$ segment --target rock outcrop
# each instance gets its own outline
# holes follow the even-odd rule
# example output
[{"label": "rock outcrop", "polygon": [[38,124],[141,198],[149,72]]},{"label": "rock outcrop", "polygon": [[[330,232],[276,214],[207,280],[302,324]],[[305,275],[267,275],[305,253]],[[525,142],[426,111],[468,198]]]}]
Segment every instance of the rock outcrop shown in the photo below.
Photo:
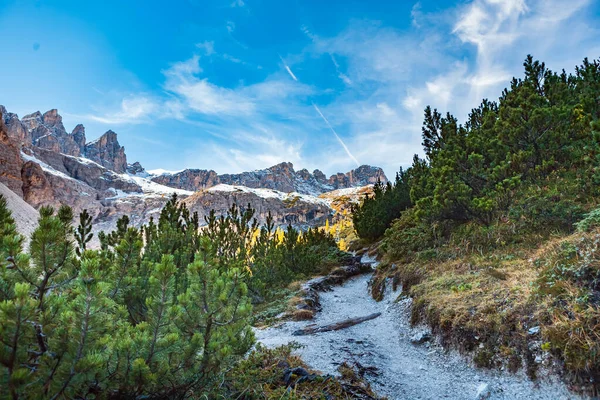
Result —
[{"label": "rock outcrop", "polygon": [[132,164],[128,164],[127,168],[127,172],[130,174],[135,175],[141,175],[139,176],[147,175],[147,173],[140,163],[136,161]]},{"label": "rock outcrop", "polygon": [[56,109],[52,109],[43,114],[38,111],[32,114],[27,115],[21,120],[22,126],[27,130],[27,139],[22,142],[23,145],[33,145],[41,148],[74,156],[81,156],[81,148],[74,138],[72,134],[67,133],[63,124],[61,117]]},{"label": "rock outcrop", "polygon": [[[18,145],[11,138],[4,123],[4,113],[0,118],[0,182],[7,186],[11,190],[18,195],[22,197],[23,195],[21,177],[21,170],[22,162]],[[7,111],[0,109],[0,113]]]},{"label": "rock outcrop", "polygon": [[31,137],[28,130],[23,123],[19,120],[18,115],[13,113],[9,113],[4,106],[0,105],[0,114],[2,114],[2,117],[0,117],[3,121],[5,125],[7,134],[13,142],[17,145],[27,144],[31,144]]},{"label": "rock outcrop", "polygon": [[126,172],[127,166],[127,162],[124,147],[121,147],[117,139],[117,134],[111,130],[109,130],[96,140],[85,145],[85,157],[109,169],[118,173],[122,173]]},{"label": "rock outcrop", "polygon": [[218,214],[224,213],[234,204],[244,207],[249,204],[256,212],[255,216],[260,223],[264,223],[269,212],[273,217],[275,225],[284,227],[290,224],[302,229],[324,225],[327,218],[332,216],[333,211],[325,201],[309,196],[301,196],[272,191],[267,189],[253,190],[243,187],[219,185],[210,189],[194,193],[184,200],[191,212],[198,212],[201,221],[213,208]]},{"label": "rock outcrop", "polygon": [[209,188],[219,184],[220,180],[216,172],[212,170],[186,169],[186,170],[173,174],[163,174],[151,179],[152,181],[167,186],[185,190],[196,191]]},{"label": "rock outcrop", "polygon": [[385,183],[387,179],[381,168],[365,165],[346,173],[339,173],[328,178],[319,170],[315,170],[312,174],[306,169],[295,171],[292,163],[284,162],[263,170],[259,170],[237,174],[227,174],[219,175],[214,171],[210,170],[188,169],[180,172],[169,174],[163,174],[152,178],[153,181],[170,187],[193,191],[197,191],[221,184],[235,185],[253,188],[266,188],[284,192],[296,192],[304,194],[317,195],[333,190],[345,188],[366,186],[375,183],[379,180]]},{"label": "rock outcrop", "polygon": [[37,159],[44,162],[57,171],[71,178],[82,182],[97,190],[102,191],[113,189],[134,193],[142,193],[142,189],[139,185],[92,161],[83,158],[75,157],[38,148],[32,148],[29,152]]},{"label": "rock outcrop", "polygon": [[78,124],[73,130],[71,134],[71,137],[72,135],[74,141],[79,148],[79,152],[83,155],[85,152],[86,137],[85,134],[85,128],[82,124]]},{"label": "rock outcrop", "polygon": [[23,193],[23,197],[26,202],[37,208],[44,205],[51,205],[55,198],[53,189],[46,175],[39,164],[33,161],[26,161],[21,170]]}]

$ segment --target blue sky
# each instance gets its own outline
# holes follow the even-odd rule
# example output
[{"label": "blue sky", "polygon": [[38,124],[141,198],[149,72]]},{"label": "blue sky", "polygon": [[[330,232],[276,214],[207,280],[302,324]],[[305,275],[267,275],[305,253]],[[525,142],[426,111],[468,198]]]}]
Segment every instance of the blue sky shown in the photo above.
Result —
[{"label": "blue sky", "polygon": [[329,174],[367,164],[382,166],[390,177],[401,166],[409,166],[413,153],[420,153],[420,130],[424,106],[429,104],[462,118],[485,97],[496,99],[513,75],[521,76],[522,62],[528,53],[544,61],[553,69],[571,71],[585,57],[600,58],[600,1],[594,0],[357,1],[176,0],[162,1],[0,0],[0,77],[0,103],[21,116],[34,111],[58,108],[68,130],[83,122],[89,141],[109,129],[117,132],[131,162],[138,160],[148,169],[206,168],[228,173],[267,167],[282,161],[292,161],[296,168],[320,169]]}]

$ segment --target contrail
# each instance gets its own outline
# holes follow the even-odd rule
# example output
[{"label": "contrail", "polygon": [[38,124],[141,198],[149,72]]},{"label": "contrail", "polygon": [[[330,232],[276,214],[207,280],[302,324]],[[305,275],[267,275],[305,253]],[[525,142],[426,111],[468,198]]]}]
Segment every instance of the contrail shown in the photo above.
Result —
[{"label": "contrail", "polygon": [[289,74],[294,80],[294,81],[298,81],[297,77],[295,75],[290,68],[285,62],[281,56],[280,54],[279,57],[281,60],[284,66]]},{"label": "contrail", "polygon": [[321,111],[313,101],[312,104],[315,109],[335,136],[336,138],[344,149],[347,154],[357,165],[357,166],[361,166],[358,160],[354,157],[346,145],[326,118]]},{"label": "contrail", "polygon": [[[349,157],[359,166],[361,165],[357,159],[352,154],[349,149],[321,111],[314,102],[311,102],[314,108],[321,117],[332,132]],[[278,55],[287,71],[294,81],[299,81],[295,75],[287,64],[286,64],[281,55]],[[332,57],[333,62],[335,62]]]}]

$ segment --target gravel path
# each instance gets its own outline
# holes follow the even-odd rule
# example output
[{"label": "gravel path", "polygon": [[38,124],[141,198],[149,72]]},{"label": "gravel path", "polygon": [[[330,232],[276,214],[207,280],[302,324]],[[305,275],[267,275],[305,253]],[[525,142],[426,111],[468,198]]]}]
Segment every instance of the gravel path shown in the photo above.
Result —
[{"label": "gravel path", "polygon": [[[346,360],[358,362],[365,367],[375,367],[376,370],[366,375],[376,392],[391,399],[475,399],[479,398],[502,399],[581,399],[568,391],[564,385],[546,377],[538,386],[522,374],[515,375],[502,372],[477,369],[455,352],[446,352],[435,344],[413,345],[409,339],[419,330],[412,329],[408,321],[409,299],[394,302],[399,293],[388,293],[384,301],[377,303],[370,296],[367,289],[370,275],[362,275],[329,292],[321,294],[322,310],[313,321],[291,322],[263,330],[256,330],[257,340],[270,348],[292,342],[296,342],[303,346],[297,353],[313,368],[327,374],[337,374],[337,366]],[[307,336],[292,336],[292,332],[313,323],[321,325],[339,321],[347,318],[363,316],[380,311],[381,317],[346,329]]]}]

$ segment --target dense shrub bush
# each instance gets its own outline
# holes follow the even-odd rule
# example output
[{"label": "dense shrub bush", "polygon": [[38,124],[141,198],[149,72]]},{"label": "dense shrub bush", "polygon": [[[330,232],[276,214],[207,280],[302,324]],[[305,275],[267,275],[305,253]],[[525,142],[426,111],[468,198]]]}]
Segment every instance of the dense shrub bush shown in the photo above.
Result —
[{"label": "dense shrub bush", "polygon": [[130,226],[127,216],[120,219],[114,232],[100,234],[100,250],[89,250],[91,220],[85,211],[76,230],[70,225],[74,215],[68,207],[40,209],[39,227],[32,234],[28,252],[23,253],[23,238],[19,235],[4,199],[0,197],[0,359],[0,398],[183,398],[218,392],[224,374],[246,354],[255,341],[250,325],[252,309],[249,287],[257,287],[263,294],[284,286],[292,280],[318,272],[323,264],[342,257],[330,235],[312,230],[303,234],[290,227],[280,237],[269,233],[272,227],[259,231],[251,208],[232,207],[227,215],[220,217],[210,214],[205,229],[199,229],[199,219],[173,196],[162,210],[157,222],[151,221],[140,229]]}]

